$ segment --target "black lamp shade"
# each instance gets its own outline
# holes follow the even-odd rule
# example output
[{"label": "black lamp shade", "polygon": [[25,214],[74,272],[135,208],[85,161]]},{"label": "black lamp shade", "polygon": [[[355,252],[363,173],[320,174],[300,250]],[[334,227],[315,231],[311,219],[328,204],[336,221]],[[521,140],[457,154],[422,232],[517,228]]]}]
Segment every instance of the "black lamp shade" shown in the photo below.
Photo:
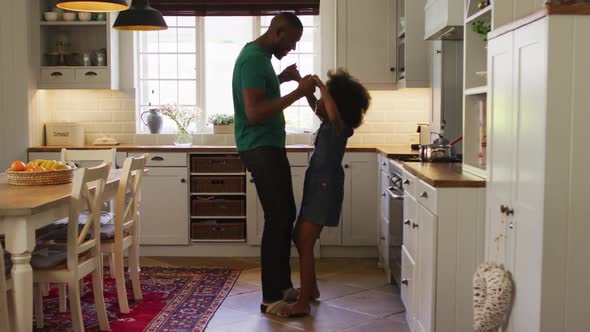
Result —
[{"label": "black lamp shade", "polygon": [[81,0],[59,0],[56,6],[59,8],[66,10],[86,12],[109,12],[122,11],[128,8],[127,2],[124,0],[87,0],[85,1]]},{"label": "black lamp shade", "polygon": [[161,13],[149,5],[149,1],[145,0],[132,0],[131,6],[126,10],[119,13],[117,18],[114,23],[113,28],[119,30],[149,31],[158,30],[164,30],[168,28],[166,23]]}]

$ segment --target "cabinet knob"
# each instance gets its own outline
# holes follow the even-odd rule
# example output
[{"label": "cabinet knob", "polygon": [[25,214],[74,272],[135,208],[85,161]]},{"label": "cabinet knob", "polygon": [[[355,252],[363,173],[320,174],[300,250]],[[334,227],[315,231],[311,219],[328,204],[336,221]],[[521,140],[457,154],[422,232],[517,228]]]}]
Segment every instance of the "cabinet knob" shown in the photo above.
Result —
[{"label": "cabinet knob", "polygon": [[252,177],[249,181],[250,183],[254,183],[254,179]]},{"label": "cabinet knob", "polygon": [[390,67],[390,69],[388,69],[392,72],[395,72],[395,67]]},{"label": "cabinet knob", "polygon": [[383,241],[386,239],[384,238],[386,237],[382,236],[379,238]]},{"label": "cabinet knob", "polygon": [[386,193],[382,193],[381,196],[384,197],[386,196]]},{"label": "cabinet knob", "polygon": [[436,50],[436,54],[440,54],[443,52],[440,50]]},{"label": "cabinet knob", "polygon": [[412,223],[412,228],[415,229],[419,228],[419,225],[416,223]]},{"label": "cabinet knob", "polygon": [[403,224],[406,225],[410,225],[411,224],[411,220],[409,219],[407,219],[403,221]]},{"label": "cabinet knob", "polygon": [[507,216],[514,215],[514,209],[508,208],[507,207],[506,214]]},{"label": "cabinet knob", "polygon": [[351,166],[349,164],[345,164],[344,167],[345,168],[347,169]]},{"label": "cabinet knob", "polygon": [[509,225],[509,229],[512,229],[510,230],[514,229],[514,224],[511,222]]},{"label": "cabinet knob", "polygon": [[182,183],[186,183],[186,178],[185,180],[184,178],[179,181]]},{"label": "cabinet knob", "polygon": [[403,285],[407,286],[408,284],[408,280],[404,278],[401,282]]},{"label": "cabinet knob", "polygon": [[501,205],[500,209],[501,213],[506,215],[507,216],[514,215],[514,210],[510,208],[507,206]]},{"label": "cabinet knob", "polygon": [[408,185],[410,184],[410,180],[406,179],[403,181],[403,184]]},{"label": "cabinet knob", "polygon": [[428,196],[427,192],[422,192],[420,195],[421,198],[428,198]]},{"label": "cabinet knob", "polygon": [[386,162],[382,162],[382,166],[386,166],[388,164]]}]

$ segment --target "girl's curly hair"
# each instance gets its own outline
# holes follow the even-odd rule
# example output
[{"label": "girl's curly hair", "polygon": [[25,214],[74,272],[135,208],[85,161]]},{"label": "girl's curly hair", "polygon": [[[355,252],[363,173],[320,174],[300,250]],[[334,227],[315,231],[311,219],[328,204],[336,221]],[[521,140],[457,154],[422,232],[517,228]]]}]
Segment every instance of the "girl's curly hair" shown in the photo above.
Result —
[{"label": "girl's curly hair", "polygon": [[328,71],[328,80],[326,84],[327,89],[336,104],[342,119],[346,125],[354,129],[358,128],[362,123],[364,117],[369,107],[371,101],[371,97],[365,87],[355,78],[351,76],[348,72],[340,68],[335,71]]}]

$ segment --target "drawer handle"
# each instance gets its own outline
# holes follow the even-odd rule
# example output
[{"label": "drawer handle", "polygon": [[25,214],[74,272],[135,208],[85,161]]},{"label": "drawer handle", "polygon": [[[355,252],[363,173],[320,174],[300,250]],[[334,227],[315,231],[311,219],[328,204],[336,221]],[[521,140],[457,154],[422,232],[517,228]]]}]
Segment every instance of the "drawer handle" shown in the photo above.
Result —
[{"label": "drawer handle", "polygon": [[163,161],[164,159],[165,158],[158,156],[154,156],[156,157],[152,157],[151,160],[154,161]]},{"label": "drawer handle", "polygon": [[55,77],[63,76],[63,73],[59,72],[52,72],[50,75],[50,76]]},{"label": "drawer handle", "polygon": [[414,229],[416,229],[420,226],[416,223],[412,223],[412,228]]},{"label": "drawer handle", "polygon": [[406,225],[410,225],[411,224],[411,220],[409,219],[407,219],[403,221],[403,224]]},{"label": "drawer handle", "polygon": [[97,73],[93,71],[88,71],[90,72],[86,72],[85,75],[86,76],[95,76],[99,75]]},{"label": "drawer handle", "polygon": [[350,167],[349,164],[345,164],[344,167],[344,168],[348,169]]},{"label": "drawer handle", "polygon": [[408,185],[410,184],[410,180],[407,179],[403,181],[403,184]]},{"label": "drawer handle", "polygon": [[404,278],[401,282],[403,285],[408,286],[408,279],[406,279]]},{"label": "drawer handle", "polygon": [[186,178],[185,180],[184,178],[179,181],[182,183],[186,183]]},{"label": "drawer handle", "polygon": [[428,198],[428,196],[427,192],[422,192],[420,196],[422,198]]},{"label": "drawer handle", "polygon": [[250,183],[254,183],[254,179],[253,178],[249,180]]},{"label": "drawer handle", "polygon": [[395,71],[395,67],[390,67],[390,71],[393,72]]}]

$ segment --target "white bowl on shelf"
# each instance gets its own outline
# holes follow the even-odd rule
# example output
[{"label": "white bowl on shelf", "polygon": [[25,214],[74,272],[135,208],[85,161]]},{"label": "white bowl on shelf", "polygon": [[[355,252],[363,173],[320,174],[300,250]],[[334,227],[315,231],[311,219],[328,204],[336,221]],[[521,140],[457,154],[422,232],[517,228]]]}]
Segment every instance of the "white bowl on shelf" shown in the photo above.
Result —
[{"label": "white bowl on shelf", "polygon": [[487,71],[477,71],[479,72],[474,73],[478,76],[484,79],[485,80],[487,80]]},{"label": "white bowl on shelf", "polygon": [[66,12],[62,14],[64,22],[65,21],[75,21],[76,19],[76,13],[68,12]]},{"label": "white bowl on shelf", "polygon": [[44,12],[43,15],[45,20],[48,21],[56,21],[59,13],[53,12]]},{"label": "white bowl on shelf", "polygon": [[87,12],[77,12],[79,21],[90,21],[92,17],[91,13]]}]

